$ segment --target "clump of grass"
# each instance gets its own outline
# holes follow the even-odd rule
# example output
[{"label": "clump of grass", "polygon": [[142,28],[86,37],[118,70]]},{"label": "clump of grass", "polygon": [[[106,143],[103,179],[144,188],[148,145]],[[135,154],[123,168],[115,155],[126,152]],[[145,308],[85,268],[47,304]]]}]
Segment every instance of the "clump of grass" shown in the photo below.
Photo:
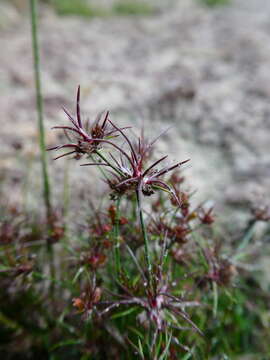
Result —
[{"label": "clump of grass", "polygon": [[52,3],[57,13],[60,15],[66,16],[71,15],[85,17],[92,17],[103,16],[107,15],[107,12],[102,7],[94,6],[90,5],[86,0],[52,0]]},{"label": "clump of grass", "polygon": [[154,6],[144,1],[140,1],[120,0],[114,4],[112,9],[113,13],[120,15],[152,15],[155,11]]}]

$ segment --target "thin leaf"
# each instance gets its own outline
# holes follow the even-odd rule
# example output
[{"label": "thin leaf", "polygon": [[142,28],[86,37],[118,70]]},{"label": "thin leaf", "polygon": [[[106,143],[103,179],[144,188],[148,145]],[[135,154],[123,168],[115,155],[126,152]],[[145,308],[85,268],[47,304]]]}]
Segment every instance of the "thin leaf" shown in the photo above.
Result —
[{"label": "thin leaf", "polygon": [[159,359],[159,360],[163,360],[166,359],[168,354],[170,345],[171,343],[172,338],[172,334],[171,332],[168,340],[167,337],[167,333],[166,336],[166,346],[164,350]]},{"label": "thin leaf", "polygon": [[83,273],[85,269],[84,267],[80,267],[76,273],[72,281],[73,284],[75,284],[78,279],[82,273]]},{"label": "thin leaf", "polygon": [[146,358],[144,356],[142,344],[140,339],[138,338],[139,353],[139,354],[143,360],[144,359]]},{"label": "thin leaf", "polygon": [[83,340],[81,339],[68,339],[70,340],[66,340],[58,343],[52,346],[50,349],[52,351],[61,347],[67,346],[74,345],[82,344],[83,342]]},{"label": "thin leaf", "polygon": [[126,316],[134,312],[138,309],[137,307],[133,307],[131,308],[126,310],[119,313],[117,313],[113,315],[109,318],[114,319],[115,319]]},{"label": "thin leaf", "polygon": [[140,332],[139,331],[139,330],[133,327],[129,326],[128,325],[128,329],[135,333],[136,335],[142,339],[144,339],[144,335]]}]

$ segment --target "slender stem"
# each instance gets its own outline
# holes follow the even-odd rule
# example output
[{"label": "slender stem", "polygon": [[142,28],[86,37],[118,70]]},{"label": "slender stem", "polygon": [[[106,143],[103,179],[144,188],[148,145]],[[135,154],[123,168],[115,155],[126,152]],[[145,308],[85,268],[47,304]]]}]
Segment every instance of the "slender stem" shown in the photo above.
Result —
[{"label": "slender stem", "polygon": [[255,228],[257,222],[255,219],[251,221],[250,222],[248,225],[243,238],[240,244],[237,249],[239,251],[244,249],[248,245],[252,238],[254,234]]},{"label": "slender stem", "polygon": [[105,157],[104,157],[102,153],[97,150],[95,150],[95,153],[105,162],[114,170],[121,176],[123,176],[123,173],[119,170]]},{"label": "slender stem", "polygon": [[218,309],[218,289],[217,284],[214,280],[212,283],[213,289],[213,314],[214,318],[216,318]]},{"label": "slender stem", "polygon": [[[51,207],[50,184],[48,170],[46,149],[45,142],[45,135],[43,113],[43,101],[41,87],[40,67],[39,46],[38,38],[37,34],[38,30],[37,17],[37,0],[29,0],[31,21],[32,49],[33,53],[34,69],[35,80],[36,100],[36,106],[38,118],[39,142],[41,161],[42,172],[43,178],[43,195],[49,229],[48,229],[50,234],[51,215],[52,215]],[[48,240],[47,245],[47,249],[49,257],[51,278],[55,280],[55,272],[54,255],[53,246]],[[50,289],[52,296],[54,292],[54,284],[52,280]]]},{"label": "slender stem", "polygon": [[137,205],[139,213],[140,223],[143,235],[145,252],[145,256],[147,267],[148,276],[148,280],[150,285],[152,284],[152,267],[150,257],[149,245],[147,233],[144,221],[143,216],[139,191],[137,189],[136,193],[137,199]]},{"label": "slender stem", "polygon": [[35,82],[36,94],[36,105],[38,116],[39,142],[40,151],[41,157],[41,162],[43,177],[43,192],[45,207],[46,207],[47,217],[49,220],[51,213],[50,185],[48,171],[46,150],[45,141],[45,136],[43,116],[43,102],[41,89],[40,68],[39,45],[37,35],[38,30],[37,19],[37,0],[29,0],[30,4],[31,22],[32,42],[32,46],[34,65]]},{"label": "slender stem", "polygon": [[117,200],[116,209],[116,215],[114,227],[114,242],[115,240],[114,246],[115,264],[115,268],[118,275],[120,274],[121,270],[120,251],[120,244],[119,229],[120,211],[120,203],[121,199],[120,196]]}]

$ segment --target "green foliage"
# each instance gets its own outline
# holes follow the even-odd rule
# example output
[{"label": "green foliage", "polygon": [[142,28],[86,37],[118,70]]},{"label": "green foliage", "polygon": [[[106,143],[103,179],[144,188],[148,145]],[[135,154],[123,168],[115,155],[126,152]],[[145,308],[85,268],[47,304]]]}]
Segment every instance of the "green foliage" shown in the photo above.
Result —
[{"label": "green foliage", "polygon": [[211,7],[214,6],[225,5],[229,4],[231,0],[198,0],[201,2],[206,5]]},{"label": "green foliage", "polygon": [[136,1],[124,0],[120,0],[113,5],[113,11],[115,14],[122,15],[152,15],[154,12],[154,7],[152,6],[148,3],[144,1]]},{"label": "green foliage", "polygon": [[142,1],[123,1],[121,0],[113,4],[112,7],[107,9],[101,6],[96,5],[92,5],[86,0],[48,0],[52,5],[56,11],[59,15],[72,15],[86,17],[98,17],[118,15],[126,16],[127,15],[150,15],[154,13],[154,8],[146,2]]},{"label": "green foliage", "polygon": [[84,17],[89,17],[104,16],[106,15],[106,11],[100,7],[96,6],[92,6],[86,1],[88,0],[51,0],[51,2],[58,14],[63,16],[68,15],[72,15]]}]

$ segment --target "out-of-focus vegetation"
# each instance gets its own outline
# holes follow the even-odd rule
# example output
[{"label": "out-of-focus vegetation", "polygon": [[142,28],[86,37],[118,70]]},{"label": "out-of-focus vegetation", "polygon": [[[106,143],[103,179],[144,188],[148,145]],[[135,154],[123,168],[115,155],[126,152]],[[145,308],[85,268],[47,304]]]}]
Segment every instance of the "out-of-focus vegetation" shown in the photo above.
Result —
[{"label": "out-of-focus vegetation", "polygon": [[[111,7],[105,7],[98,4],[98,2],[94,5],[90,3],[86,0],[42,0],[45,2],[49,3],[54,7],[58,14],[63,15],[74,15],[86,17],[110,16],[119,15],[126,16],[131,15],[138,15],[145,16],[154,14],[156,10],[154,4],[143,0],[120,0],[113,2]],[[198,1],[210,7],[221,5],[225,5],[229,4],[231,0],[193,0]]]},{"label": "out-of-focus vegetation", "polygon": [[229,4],[231,0],[198,0],[202,3],[206,5],[211,7],[212,6],[225,5]]},{"label": "out-of-focus vegetation", "polygon": [[113,3],[111,7],[105,7],[97,3],[94,5],[90,3],[86,0],[45,0],[46,2],[51,4],[59,15],[74,15],[86,17],[90,17],[122,15],[122,16],[129,15],[149,15],[154,14],[155,10],[154,6],[150,4],[145,1],[131,1],[129,0],[125,1],[121,0]]},{"label": "out-of-focus vegetation", "polygon": [[61,15],[74,15],[86,17],[104,16],[107,15],[107,11],[103,8],[99,6],[94,6],[90,4],[85,0],[51,0],[50,2],[53,6],[58,14]]},{"label": "out-of-focus vegetation", "polygon": [[[92,3],[88,0],[41,0],[39,1],[51,6],[59,15],[66,16],[79,16],[88,18],[95,17],[118,16],[147,16],[155,14],[158,8],[153,1],[149,2],[145,0],[114,0],[110,6],[105,6],[97,1]],[[190,0],[192,1],[196,1],[207,6],[212,7],[220,5],[228,5],[232,0]],[[10,2],[16,6],[21,11],[26,10],[28,1],[26,0],[0,0],[4,2]],[[170,5],[173,6],[173,0]]]},{"label": "out-of-focus vegetation", "polygon": [[[51,3],[56,10],[58,14],[63,15],[75,15],[87,17],[106,16],[120,15],[124,16],[131,15],[138,15],[145,16],[154,14],[156,10],[154,4],[143,0],[120,0],[113,2],[111,7],[106,8],[98,4],[98,2],[94,5],[90,3],[86,0],[42,0],[48,3]],[[196,0],[208,6],[213,7],[211,6],[225,5],[229,4],[231,0]]]},{"label": "out-of-focus vegetation", "polygon": [[132,1],[128,0],[126,1],[122,0],[117,2],[113,5],[113,9],[112,9],[115,14],[124,15],[149,15],[153,14],[154,10],[153,6],[144,1]]}]

